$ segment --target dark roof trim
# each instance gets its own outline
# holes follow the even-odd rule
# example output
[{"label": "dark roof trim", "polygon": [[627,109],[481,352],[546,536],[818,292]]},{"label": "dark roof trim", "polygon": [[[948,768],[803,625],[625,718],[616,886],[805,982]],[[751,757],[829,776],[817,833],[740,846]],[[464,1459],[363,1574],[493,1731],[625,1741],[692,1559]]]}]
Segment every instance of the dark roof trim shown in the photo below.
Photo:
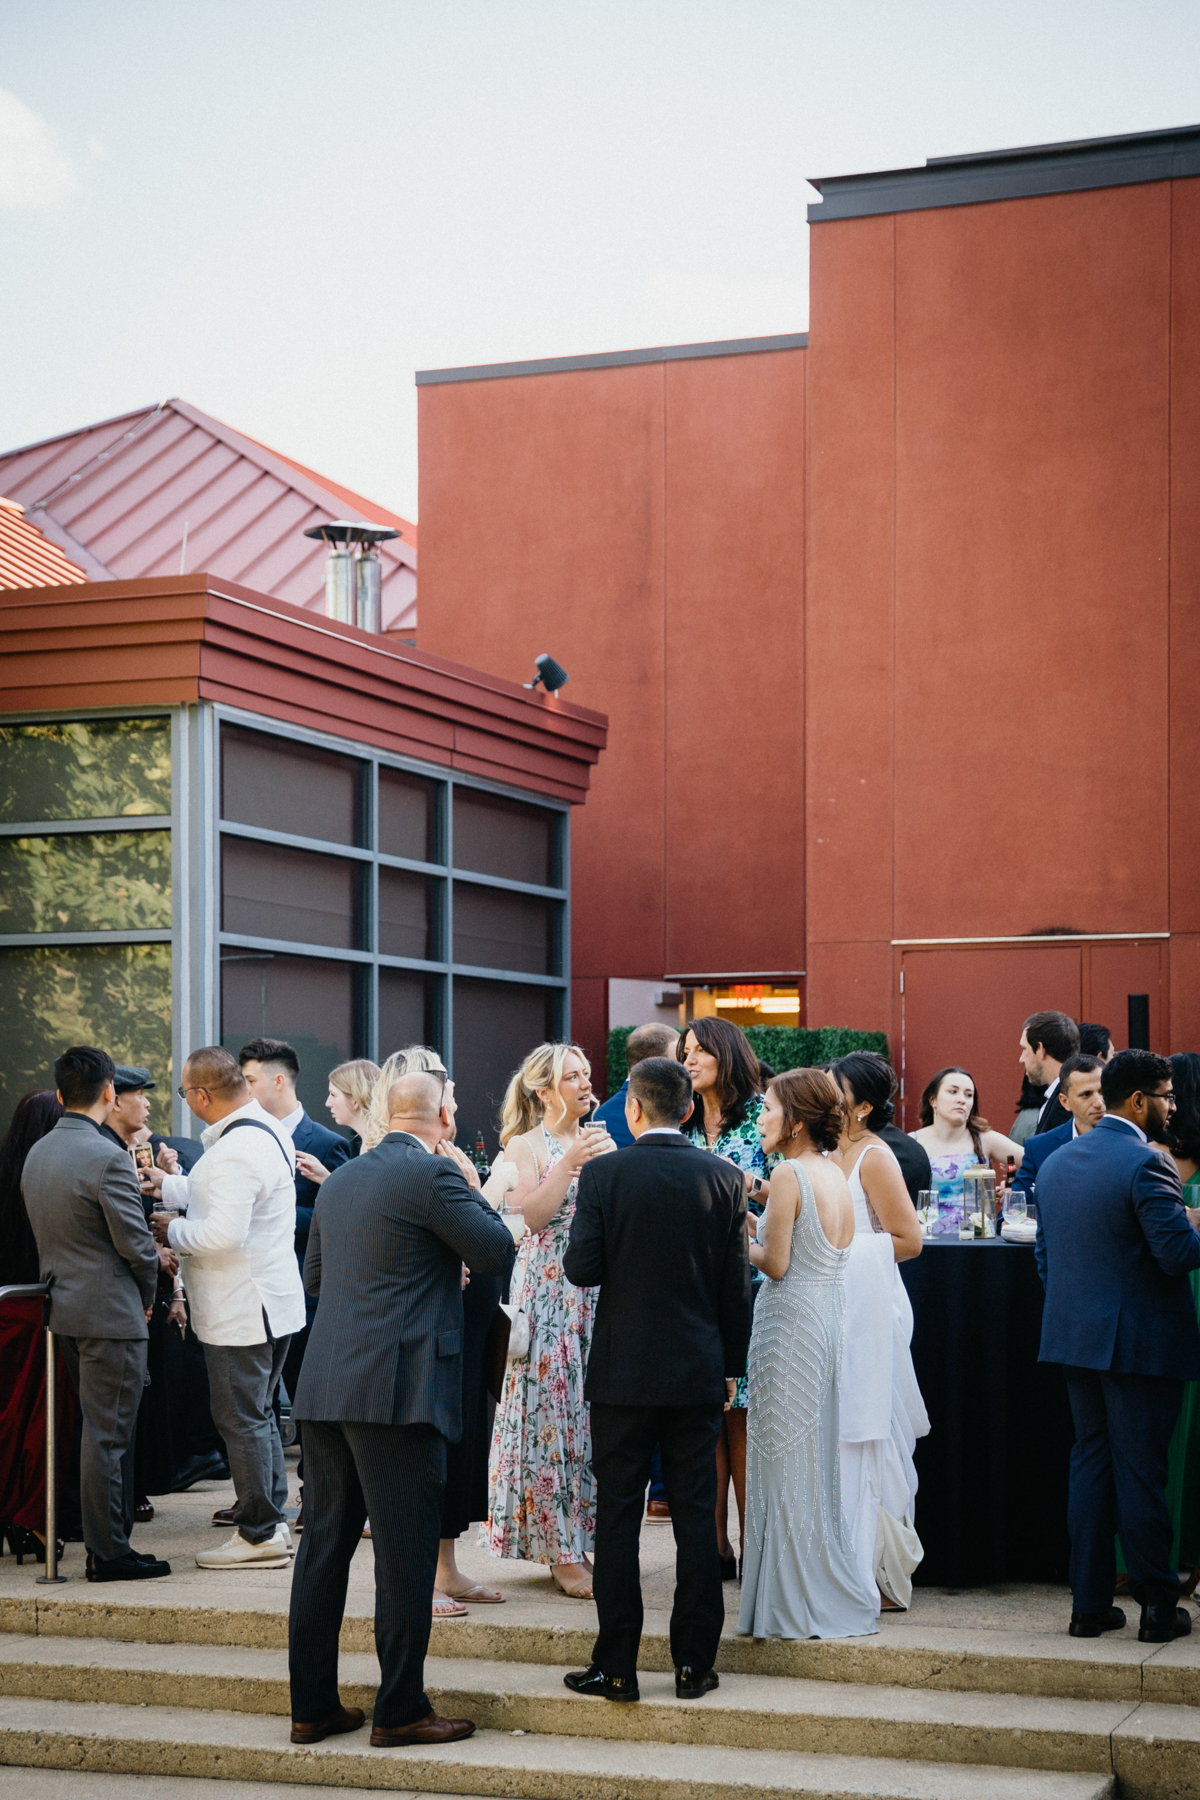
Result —
[{"label": "dark roof trim", "polygon": [[715,357],[754,354],[808,347],[808,337],[806,333],[711,342],[516,362],[417,371],[415,377],[417,386],[456,382],[501,379],[532,375]]},{"label": "dark roof trim", "polygon": [[1200,176],[1200,125],[1175,129],[928,160],[923,167],[810,180],[824,198],[808,207],[809,223],[973,204]]}]

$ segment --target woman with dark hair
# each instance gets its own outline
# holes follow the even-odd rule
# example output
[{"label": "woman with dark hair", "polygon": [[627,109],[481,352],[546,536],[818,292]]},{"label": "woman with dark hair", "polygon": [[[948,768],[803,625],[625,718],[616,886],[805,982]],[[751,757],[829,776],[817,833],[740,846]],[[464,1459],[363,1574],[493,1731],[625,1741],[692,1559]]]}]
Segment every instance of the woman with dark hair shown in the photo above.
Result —
[{"label": "woman with dark hair", "polygon": [[[1185,1594],[1194,1592],[1200,1577],[1200,1382],[1185,1383],[1182,1407],[1169,1450],[1166,1496],[1174,1524],[1173,1567],[1180,1571]],[[1200,1206],[1200,1054],[1180,1053],[1170,1057],[1176,1106],[1168,1125],[1169,1148],[1183,1183],[1185,1205]],[[1189,1277],[1194,1301],[1200,1316],[1200,1271],[1193,1271]]]},{"label": "woman with dark hair", "polygon": [[[45,1366],[41,1300],[12,1298],[0,1305],[0,1531],[19,1557],[29,1553],[44,1561],[45,1483]],[[20,1189],[25,1162],[31,1147],[54,1128],[64,1109],[53,1091],[36,1090],[21,1098],[0,1148],[0,1286],[34,1284],[40,1280],[39,1256]],[[68,1451],[74,1411],[70,1381],[59,1380],[59,1441],[64,1453]]]},{"label": "woman with dark hair", "polygon": [[[682,1128],[697,1146],[732,1161],[742,1172],[751,1196],[751,1211],[761,1211],[760,1203],[753,1198],[756,1181],[761,1189],[768,1169],[758,1128],[763,1103],[759,1062],[743,1032],[727,1020],[705,1015],[690,1022],[676,1046],[676,1058],[684,1063],[692,1080],[696,1108]],[[744,1543],[747,1379],[738,1380],[731,1408],[725,1415],[717,1450],[717,1528],[723,1580],[737,1579],[738,1569],[728,1534],[728,1491],[731,1476]],[[762,1277],[756,1269],[753,1277],[756,1288]]]},{"label": "woman with dark hair", "polygon": [[963,1211],[963,1173],[967,1167],[1005,1162],[1010,1156],[1019,1169],[1024,1154],[1022,1145],[989,1128],[987,1119],[979,1112],[976,1084],[969,1072],[955,1065],[938,1070],[922,1093],[919,1109],[919,1128],[910,1134],[926,1150],[930,1161],[932,1188],[944,1230],[956,1230]]},{"label": "woman with dark hair", "polygon": [[863,1052],[841,1058],[831,1069],[845,1096],[845,1123],[834,1158],[847,1178],[855,1211],[855,1234],[846,1273],[846,1313],[840,1401],[842,1499],[862,1576],[884,1610],[905,1609],[911,1598],[911,1576],[923,1553],[912,1521],[917,1483],[913,1456],[916,1440],[930,1430],[911,1359],[912,1308],[896,1265],[921,1253],[921,1228],[895,1155],[877,1133],[892,1121],[897,1077],[884,1056]]},{"label": "woman with dark hair", "polygon": [[841,1501],[839,1455],[839,1378],[845,1298],[844,1275],[855,1230],[854,1208],[847,1182],[829,1154],[838,1148],[843,1116],[843,1099],[834,1078],[818,1069],[797,1069],[769,1079],[758,1125],[765,1150],[780,1157],[772,1173],[767,1204],[748,1254],[764,1280],[755,1312],[751,1342],[747,1450],[747,1505],[739,1632],[758,1638],[839,1638],[875,1634],[876,1592],[860,1571]]}]

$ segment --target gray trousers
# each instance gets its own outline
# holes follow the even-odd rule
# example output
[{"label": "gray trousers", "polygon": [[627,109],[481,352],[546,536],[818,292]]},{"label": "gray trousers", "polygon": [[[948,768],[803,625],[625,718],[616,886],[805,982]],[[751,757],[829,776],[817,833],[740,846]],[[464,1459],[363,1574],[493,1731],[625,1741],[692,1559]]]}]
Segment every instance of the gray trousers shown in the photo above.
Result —
[{"label": "gray trousers", "polygon": [[290,1336],[274,1339],[268,1334],[266,1343],[249,1345],[218,1345],[204,1342],[212,1418],[225,1443],[235,1489],[238,1528],[244,1538],[257,1545],[271,1539],[284,1519],[288,1488],[284,1453],[272,1404],[290,1342]]},{"label": "gray trousers", "polygon": [[81,1507],[85,1547],[93,1555],[107,1562],[129,1554],[134,1502],[134,1431],[147,1372],[147,1340],[59,1336],[56,1340],[78,1392],[82,1416]]}]

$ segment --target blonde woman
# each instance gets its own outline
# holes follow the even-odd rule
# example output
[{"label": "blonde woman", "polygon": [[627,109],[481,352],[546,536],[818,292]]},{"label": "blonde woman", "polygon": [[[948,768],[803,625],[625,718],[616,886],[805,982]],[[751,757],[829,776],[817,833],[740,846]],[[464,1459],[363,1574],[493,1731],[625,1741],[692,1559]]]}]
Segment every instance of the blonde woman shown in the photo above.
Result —
[{"label": "blonde woman", "polygon": [[595,1289],[573,1287],[565,1278],[562,1262],[575,1209],[579,1170],[594,1157],[616,1147],[604,1128],[585,1124],[593,1100],[588,1059],[577,1046],[546,1043],[529,1053],[506,1092],[500,1136],[505,1155],[518,1171],[508,1206],[524,1214],[526,1233],[520,1244],[510,1284],[510,1300],[529,1317],[529,1356],[509,1362],[493,1435],[489,1468],[491,1516],[485,1542],[494,1556],[550,1564],[554,1584],[569,1597],[592,1598],[591,1568],[586,1555],[594,1547],[595,1495],[588,1410],[582,1391],[594,1319]]},{"label": "blonde woman", "polygon": [[[375,1063],[367,1059],[357,1059],[337,1066],[329,1074],[326,1108],[338,1126],[353,1133],[356,1141],[351,1143],[351,1154],[360,1154],[363,1147],[362,1136],[369,1106],[380,1071]],[[317,1157],[305,1152],[296,1152],[298,1170],[319,1186],[327,1179],[330,1171]]]}]

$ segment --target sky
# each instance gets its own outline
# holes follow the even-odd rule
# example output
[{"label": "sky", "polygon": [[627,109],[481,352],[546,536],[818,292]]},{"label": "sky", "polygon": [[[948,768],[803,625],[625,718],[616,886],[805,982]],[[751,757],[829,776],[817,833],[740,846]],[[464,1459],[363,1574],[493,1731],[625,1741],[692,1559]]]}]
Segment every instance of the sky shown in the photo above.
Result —
[{"label": "sky", "polygon": [[676,0],[489,0],[106,0],[7,0],[0,24],[0,450],[32,442],[175,394],[411,519],[419,512],[415,370],[798,331],[807,327],[807,177],[920,164],[928,157],[1200,122],[1200,2],[1192,0]]}]

